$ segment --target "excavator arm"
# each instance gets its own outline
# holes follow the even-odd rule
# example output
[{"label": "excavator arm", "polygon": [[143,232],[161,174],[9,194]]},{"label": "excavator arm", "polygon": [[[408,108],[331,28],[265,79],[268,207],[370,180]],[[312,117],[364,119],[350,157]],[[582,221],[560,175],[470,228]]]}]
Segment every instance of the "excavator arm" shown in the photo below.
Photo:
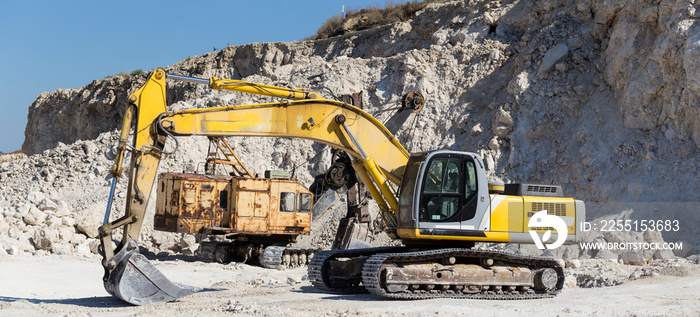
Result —
[{"label": "excavator arm", "polygon": [[[409,154],[390,132],[377,120],[361,109],[339,102],[326,99],[304,89],[291,89],[241,81],[213,78],[209,80],[176,75],[168,75],[161,69],[157,69],[142,87],[130,96],[123,123],[116,157],[111,172],[113,179],[104,224],[100,229],[101,249],[105,271],[104,284],[108,292],[132,304],[145,304],[172,300],[193,293],[195,289],[177,285],[169,281],[138,252],[137,241],[143,222],[150,193],[155,180],[159,163],[163,155],[167,137],[190,136],[194,135],[221,136],[288,137],[317,141],[348,153],[353,157],[352,165],[382,210],[382,216],[389,227],[395,226],[398,207],[396,189],[400,182]],[[172,112],[167,111],[165,82],[167,77],[207,85],[213,89],[222,89],[289,99],[281,102],[187,110]],[[132,152],[125,215],[109,223],[109,215],[116,178],[121,177],[126,151]],[[123,228],[120,242],[114,247],[111,234],[119,228]]]}]

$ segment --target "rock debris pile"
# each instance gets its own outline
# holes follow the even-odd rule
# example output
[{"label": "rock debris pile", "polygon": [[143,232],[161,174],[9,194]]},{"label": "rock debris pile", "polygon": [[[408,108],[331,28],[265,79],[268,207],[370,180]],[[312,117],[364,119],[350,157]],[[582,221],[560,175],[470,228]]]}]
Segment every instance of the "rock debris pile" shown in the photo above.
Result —
[{"label": "rock debris pile", "polygon": [[[418,12],[415,19],[324,40],[240,45],[186,59],[166,68],[169,73],[201,77],[215,76],[297,88],[306,87],[327,97],[362,91],[365,110],[386,121],[404,93],[416,90],[426,96],[426,107],[399,126],[395,135],[410,152],[447,148],[479,153],[486,163],[490,181],[562,184],[565,194],[587,202],[589,219],[669,219],[681,222],[680,231],[589,233],[586,242],[683,242],[684,248],[675,251],[585,250],[573,246],[560,249],[557,255],[582,272],[607,262],[646,266],[682,260],[692,264],[700,241],[700,213],[692,203],[700,202],[698,187],[700,159],[700,37],[698,4],[690,0],[655,1],[567,0],[476,1],[435,2]],[[102,221],[109,188],[109,168],[115,152],[115,142],[129,93],[146,81],[144,76],[121,76],[95,81],[82,88],[42,93],[30,107],[23,155],[1,156],[0,165],[0,253],[95,253],[97,228]],[[295,170],[299,180],[307,185],[331,163],[327,146],[307,141],[278,138],[230,138],[239,156],[259,174],[266,169]],[[173,110],[271,101],[270,98],[215,91],[194,84],[168,83],[168,99]],[[163,159],[161,171],[199,170],[208,148],[205,138],[181,138],[176,153]],[[180,252],[181,236],[152,231],[152,205],[141,238],[145,247],[155,252]],[[608,202],[685,202],[684,209],[663,205],[653,211],[602,207]],[[125,179],[119,180],[112,218],[124,213]],[[618,280],[593,281],[582,273],[575,278],[579,285],[608,285]],[[627,277],[651,274],[636,266],[622,266]],[[333,222],[319,231],[313,241],[327,241]],[[520,252],[537,252],[524,245]]]}]

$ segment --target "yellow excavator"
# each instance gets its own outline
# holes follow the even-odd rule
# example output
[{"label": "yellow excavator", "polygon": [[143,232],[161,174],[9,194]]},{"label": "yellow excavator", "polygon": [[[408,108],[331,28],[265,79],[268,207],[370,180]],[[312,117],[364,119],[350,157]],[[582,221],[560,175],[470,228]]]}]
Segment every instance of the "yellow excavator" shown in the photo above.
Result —
[{"label": "yellow excavator", "polygon": [[[385,230],[390,237],[400,240],[403,246],[325,251],[314,254],[308,264],[308,277],[313,286],[324,290],[347,293],[368,292],[390,298],[424,298],[447,297],[499,299],[539,298],[554,296],[562,289],[564,280],[563,268],[554,259],[524,256],[472,248],[476,242],[526,243],[548,248],[579,240],[581,232],[577,229],[585,217],[585,206],[582,201],[564,197],[560,186],[529,184],[488,184],[483,160],[476,153],[442,150],[410,154],[383,124],[363,110],[342,102],[327,99],[305,89],[293,89],[218,78],[205,79],[164,73],[164,69],[156,69],[140,89],[130,95],[122,126],[117,155],[111,172],[114,177],[104,223],[100,230],[102,264],[105,270],[103,281],[107,292],[127,302],[138,305],[174,300],[199,290],[171,282],[139,252],[137,241],[157,171],[168,137],[200,135],[214,137],[240,136],[301,138],[320,142],[348,154],[351,168],[378,205]],[[168,111],[166,100],[166,79],[209,85],[213,89],[222,89],[282,98],[279,102],[174,111]],[[132,152],[125,215],[110,222],[110,209],[116,180],[121,174],[126,151]],[[112,232],[122,228],[122,238],[115,246],[112,241]],[[422,99],[416,98],[412,106],[417,109],[423,106]],[[554,244],[543,244],[551,239],[557,240]],[[130,130],[134,137],[129,145]]]}]

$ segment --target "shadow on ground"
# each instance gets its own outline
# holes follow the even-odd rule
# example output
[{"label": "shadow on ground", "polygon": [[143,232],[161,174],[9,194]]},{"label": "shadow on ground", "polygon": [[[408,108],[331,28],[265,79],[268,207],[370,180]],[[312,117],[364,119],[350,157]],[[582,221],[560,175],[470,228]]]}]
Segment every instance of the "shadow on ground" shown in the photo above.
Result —
[{"label": "shadow on ground", "polygon": [[291,290],[291,292],[302,293],[306,293],[327,294],[321,299],[330,300],[341,300],[345,301],[349,300],[358,301],[369,301],[388,300],[381,297],[366,293],[357,293],[351,294],[335,293],[327,291],[321,290],[312,286],[303,286],[296,290]]},{"label": "shadow on ground", "polygon": [[82,306],[83,307],[100,308],[123,307],[131,305],[111,296],[92,297],[80,298],[54,299],[46,299],[26,298],[12,297],[0,296],[0,302],[27,302],[33,304],[58,304]]},{"label": "shadow on ground", "polygon": [[[16,297],[0,296],[0,302],[5,302],[9,303],[16,302],[27,302],[31,304],[57,304],[72,305],[93,308],[108,308],[131,307],[135,306],[125,302],[124,302],[115,297],[111,296],[90,297],[82,298],[51,299],[46,299],[26,298]],[[223,291],[227,289],[223,288],[206,288],[196,293]]]}]

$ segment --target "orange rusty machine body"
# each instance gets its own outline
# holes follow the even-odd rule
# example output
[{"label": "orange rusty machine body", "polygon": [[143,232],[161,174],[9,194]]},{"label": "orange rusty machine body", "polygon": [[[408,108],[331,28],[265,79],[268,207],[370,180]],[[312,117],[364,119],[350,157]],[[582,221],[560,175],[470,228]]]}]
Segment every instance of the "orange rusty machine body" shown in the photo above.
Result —
[{"label": "orange rusty machine body", "polygon": [[[235,258],[258,259],[261,265],[269,267],[305,265],[306,260],[318,248],[293,248],[285,246],[302,234],[309,234],[311,222],[312,195],[304,186],[293,180],[282,178],[260,178],[180,173],[164,173],[159,175],[157,182],[157,200],[154,226],[156,230],[171,232],[211,235],[219,238],[212,241],[202,243],[201,254],[225,262]],[[270,253],[271,259],[281,259],[283,263],[271,263],[265,260],[265,252]],[[277,252],[289,253],[289,255],[280,257],[273,254]]]}]

